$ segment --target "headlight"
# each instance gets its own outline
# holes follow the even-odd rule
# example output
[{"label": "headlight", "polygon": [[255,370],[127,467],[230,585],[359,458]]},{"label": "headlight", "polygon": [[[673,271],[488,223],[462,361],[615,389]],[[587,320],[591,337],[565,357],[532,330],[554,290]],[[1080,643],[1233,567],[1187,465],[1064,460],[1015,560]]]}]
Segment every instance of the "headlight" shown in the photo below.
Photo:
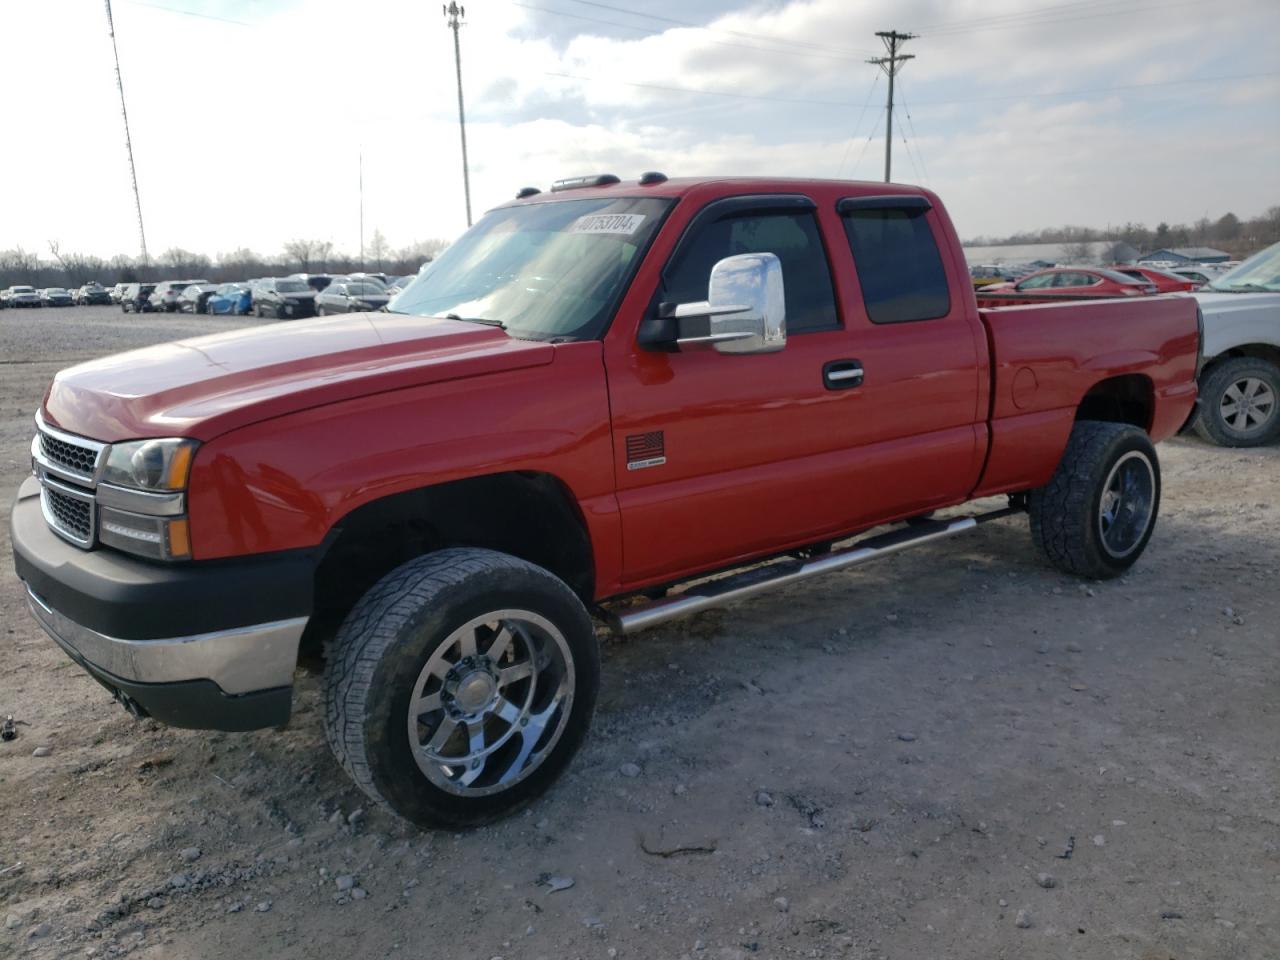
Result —
[{"label": "headlight", "polygon": [[185,489],[194,452],[197,445],[196,441],[175,438],[146,440],[112,445],[101,478],[102,482],[148,491],[179,491]]},{"label": "headlight", "polygon": [[98,503],[98,536],[102,543],[133,554],[160,560],[187,559],[191,554],[185,492],[197,441],[172,438],[137,441],[111,445],[96,494]]}]

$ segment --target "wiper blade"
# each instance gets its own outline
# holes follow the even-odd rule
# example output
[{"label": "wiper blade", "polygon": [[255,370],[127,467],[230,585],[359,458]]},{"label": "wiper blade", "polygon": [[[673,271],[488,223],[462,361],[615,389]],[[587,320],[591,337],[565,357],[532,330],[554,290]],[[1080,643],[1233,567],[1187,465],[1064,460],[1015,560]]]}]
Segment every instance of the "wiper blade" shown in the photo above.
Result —
[{"label": "wiper blade", "polygon": [[459,321],[477,323],[486,325],[496,327],[505,331],[506,327],[505,322],[494,319],[474,317],[464,317],[456,313],[446,313],[443,318]]}]

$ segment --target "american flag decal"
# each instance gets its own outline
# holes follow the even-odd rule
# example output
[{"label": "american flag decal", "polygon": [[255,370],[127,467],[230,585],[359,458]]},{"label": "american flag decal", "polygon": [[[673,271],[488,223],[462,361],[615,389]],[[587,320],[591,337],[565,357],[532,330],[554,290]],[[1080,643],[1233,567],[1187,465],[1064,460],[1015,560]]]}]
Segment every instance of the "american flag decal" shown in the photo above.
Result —
[{"label": "american flag decal", "polygon": [[665,464],[664,435],[661,430],[647,433],[627,436],[626,440],[627,470],[636,470]]}]

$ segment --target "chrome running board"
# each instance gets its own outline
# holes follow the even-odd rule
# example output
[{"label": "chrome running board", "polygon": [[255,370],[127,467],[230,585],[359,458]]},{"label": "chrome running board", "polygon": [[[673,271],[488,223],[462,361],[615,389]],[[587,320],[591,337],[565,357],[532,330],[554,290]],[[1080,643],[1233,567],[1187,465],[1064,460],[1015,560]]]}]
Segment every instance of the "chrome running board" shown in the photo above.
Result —
[{"label": "chrome running board", "polygon": [[777,561],[742,572],[698,583],[681,593],[622,611],[604,610],[606,621],[615,634],[630,634],[678,618],[745,599],[770,590],[831,572],[857,566],[890,556],[910,548],[945,539],[976,528],[979,524],[1024,512],[1020,506],[1011,506],[980,515],[939,521],[928,521],[899,528],[858,541],[842,550],[807,560],[789,559]]}]

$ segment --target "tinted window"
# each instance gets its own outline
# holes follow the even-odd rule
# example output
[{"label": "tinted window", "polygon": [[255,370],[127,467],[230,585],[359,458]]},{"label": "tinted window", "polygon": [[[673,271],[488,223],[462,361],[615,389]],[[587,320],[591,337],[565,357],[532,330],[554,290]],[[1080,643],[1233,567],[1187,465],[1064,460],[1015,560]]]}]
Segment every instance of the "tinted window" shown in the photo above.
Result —
[{"label": "tinted window", "polygon": [[844,219],[845,229],[851,247],[867,313],[872,323],[900,323],[940,318],[950,311],[949,289],[941,258],[924,210],[899,208],[852,210]]},{"label": "tinted window", "polygon": [[682,243],[680,249],[665,271],[661,300],[677,303],[706,301],[711,270],[718,261],[738,254],[767,252],[775,254],[781,262],[785,297],[787,333],[798,333],[837,328],[838,321],[828,262],[814,215],[808,212],[797,214],[762,214],[727,218],[705,225],[689,241]]},{"label": "tinted window", "polygon": [[1034,276],[1018,284],[1017,289],[1021,291],[1047,288],[1053,285],[1056,275],[1052,273],[1047,273]]}]

